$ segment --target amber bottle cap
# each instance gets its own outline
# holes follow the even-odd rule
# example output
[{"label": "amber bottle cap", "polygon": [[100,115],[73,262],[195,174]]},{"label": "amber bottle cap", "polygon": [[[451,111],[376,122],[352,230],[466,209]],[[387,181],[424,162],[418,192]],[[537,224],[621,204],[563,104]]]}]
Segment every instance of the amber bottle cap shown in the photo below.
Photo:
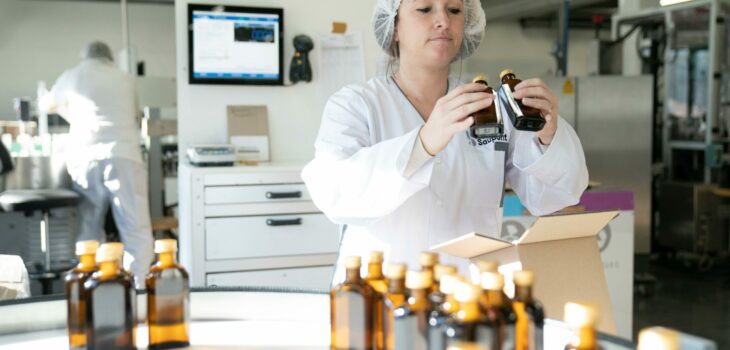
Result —
[{"label": "amber bottle cap", "polygon": [[463,282],[458,276],[454,275],[443,275],[440,281],[439,287],[440,293],[447,294],[454,294],[455,290],[457,284]]},{"label": "amber bottle cap", "polygon": [[177,241],[174,239],[159,239],[161,240],[156,240],[154,244],[154,252],[159,254],[160,253],[167,253],[176,252],[177,250]]},{"label": "amber bottle cap", "polygon": [[384,259],[384,253],[381,251],[371,251],[369,254],[369,263],[382,263]]},{"label": "amber bottle cap", "polygon": [[565,323],[572,327],[584,327],[593,326],[596,324],[598,317],[598,312],[597,308],[594,304],[586,302],[567,302],[564,307],[564,319]]},{"label": "amber bottle cap", "polygon": [[500,76],[500,80],[504,78],[505,75],[510,74],[514,74],[514,72],[510,69],[505,69],[501,71]]},{"label": "amber bottle cap", "polygon": [[432,275],[430,271],[408,271],[406,275],[406,287],[409,289],[424,289],[432,287]]},{"label": "amber bottle cap", "polygon": [[462,281],[456,284],[454,292],[454,296],[457,301],[461,303],[478,301],[477,300],[481,294],[481,289],[478,287],[468,282]]},{"label": "amber bottle cap", "polygon": [[513,281],[515,285],[520,286],[531,286],[534,282],[534,273],[531,271],[527,270],[523,270],[521,271],[515,271],[513,277]]},{"label": "amber bottle cap", "polygon": [[499,266],[498,262],[494,261],[478,261],[475,263],[480,273],[487,272],[498,272],[498,266]]},{"label": "amber bottle cap", "polygon": [[434,277],[436,281],[441,281],[442,277],[446,275],[452,275],[457,273],[456,267],[452,265],[445,265],[437,264],[434,268]]},{"label": "amber bottle cap", "polygon": [[637,350],[680,350],[680,333],[672,329],[661,327],[651,327],[640,330]]},{"label": "amber bottle cap", "polygon": [[405,264],[399,263],[391,263],[393,264],[388,264],[385,274],[388,279],[404,279],[406,274],[407,267]]},{"label": "amber bottle cap", "polygon": [[419,257],[419,261],[421,266],[431,267],[439,263],[439,258],[437,254],[432,252],[422,252]]},{"label": "amber bottle cap", "polygon": [[359,269],[361,266],[361,257],[359,256],[347,256],[344,263],[347,270],[348,269]]},{"label": "amber bottle cap", "polygon": [[485,290],[502,290],[504,287],[504,279],[502,275],[498,273],[494,272],[481,272],[481,287]]},{"label": "amber bottle cap", "polygon": [[98,262],[115,261],[119,260],[123,254],[123,249],[120,249],[118,245],[102,244],[99,248],[96,253],[96,259]]},{"label": "amber bottle cap", "polygon": [[483,345],[478,343],[472,342],[457,342],[453,344],[451,344],[445,349],[448,350],[480,350],[484,349]]},{"label": "amber bottle cap", "polygon": [[96,254],[96,252],[99,247],[99,242],[92,240],[85,241],[80,241],[76,242],[75,247],[75,254],[79,256],[82,255]]},{"label": "amber bottle cap", "polygon": [[474,83],[476,83],[480,81],[484,81],[483,82],[488,84],[488,78],[486,75],[480,74],[482,75],[478,75],[471,81]]}]

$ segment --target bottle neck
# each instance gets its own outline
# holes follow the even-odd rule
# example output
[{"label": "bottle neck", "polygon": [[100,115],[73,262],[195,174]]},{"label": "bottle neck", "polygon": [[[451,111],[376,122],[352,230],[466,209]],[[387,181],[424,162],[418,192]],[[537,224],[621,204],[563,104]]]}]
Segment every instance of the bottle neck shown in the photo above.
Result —
[{"label": "bottle neck", "polygon": [[382,270],[382,264],[380,263],[369,263],[368,266],[368,270],[367,277],[365,278],[372,279],[384,279],[383,273]]},{"label": "bottle neck", "polygon": [[401,278],[399,279],[389,279],[388,282],[388,293],[391,294],[404,294],[405,292],[405,280]]},{"label": "bottle neck", "polygon": [[102,261],[99,266],[99,270],[102,278],[109,278],[117,275],[119,271],[119,265],[117,261]]},{"label": "bottle neck", "polygon": [[496,307],[501,306],[505,303],[504,302],[503,294],[501,290],[487,290],[487,303],[489,306]]},{"label": "bottle neck", "polygon": [[459,310],[456,315],[457,321],[462,322],[476,322],[479,318],[479,307],[477,301],[470,301],[472,302],[461,303]]},{"label": "bottle neck", "polygon": [[428,291],[427,289],[410,289],[410,295],[408,299],[408,303],[410,306],[411,310],[416,311],[424,311],[429,308]]},{"label": "bottle neck", "polygon": [[95,254],[83,254],[79,256],[79,263],[77,266],[78,269],[82,271],[91,271],[95,269],[96,267]]},{"label": "bottle neck", "polygon": [[348,268],[346,271],[346,280],[344,280],[348,283],[357,283],[361,281],[360,269],[358,268]]},{"label": "bottle neck", "polygon": [[574,331],[574,335],[576,336],[577,344],[574,339],[573,346],[578,349],[597,349],[597,345],[596,332],[592,326],[585,326],[587,327],[582,327]]},{"label": "bottle neck", "polygon": [[522,302],[531,302],[532,300],[532,287],[530,286],[516,286],[515,293],[515,300]]},{"label": "bottle neck", "polygon": [[175,255],[173,252],[164,252],[158,254],[158,260],[157,265],[161,267],[170,267],[175,265],[176,264],[176,260]]}]

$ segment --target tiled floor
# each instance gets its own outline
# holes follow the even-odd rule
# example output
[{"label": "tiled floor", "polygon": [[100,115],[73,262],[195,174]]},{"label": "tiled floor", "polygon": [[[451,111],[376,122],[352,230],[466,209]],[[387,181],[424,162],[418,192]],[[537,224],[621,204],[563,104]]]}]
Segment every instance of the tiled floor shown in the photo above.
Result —
[{"label": "tiled floor", "polygon": [[730,349],[730,268],[716,268],[709,272],[701,272],[695,267],[688,267],[676,262],[665,261],[645,256],[636,256],[636,272],[648,272],[656,278],[653,295],[647,297],[635,293],[634,304],[634,340],[640,329],[650,326],[659,325],[677,329],[684,332],[714,340],[717,344],[719,349]]}]

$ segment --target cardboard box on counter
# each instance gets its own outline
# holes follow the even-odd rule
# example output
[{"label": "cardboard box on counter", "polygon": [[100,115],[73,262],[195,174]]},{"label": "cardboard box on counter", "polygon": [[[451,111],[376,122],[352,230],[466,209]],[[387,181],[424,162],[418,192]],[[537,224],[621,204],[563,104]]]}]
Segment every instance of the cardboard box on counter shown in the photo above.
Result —
[{"label": "cardboard box on counter", "polygon": [[548,318],[562,320],[564,303],[571,301],[591,301],[599,307],[600,313],[598,329],[604,333],[617,334],[603,266],[596,241],[596,235],[612,220],[619,215],[619,211],[606,211],[571,214],[563,214],[540,217],[519,239],[511,242],[498,239],[482,233],[471,233],[431,247],[433,251],[471,259],[472,261],[483,260],[491,260],[500,262],[499,271],[503,274],[508,285],[507,292],[512,292],[514,287],[511,283],[513,271],[525,269],[534,271],[535,275],[533,294],[543,305]]}]

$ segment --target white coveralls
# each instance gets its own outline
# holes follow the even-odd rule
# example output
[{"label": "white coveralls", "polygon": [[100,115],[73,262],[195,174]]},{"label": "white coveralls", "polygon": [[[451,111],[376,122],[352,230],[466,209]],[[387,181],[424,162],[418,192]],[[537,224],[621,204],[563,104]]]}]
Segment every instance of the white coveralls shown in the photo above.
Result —
[{"label": "white coveralls", "polygon": [[[548,147],[540,145],[536,133],[514,130],[509,120],[505,121],[505,138],[473,140],[465,133],[456,135],[443,151],[427,160],[411,174],[404,173],[418,146],[423,147],[417,139],[424,120],[391,78],[379,77],[364,84],[347,86],[332,96],[325,107],[320,130],[315,145],[315,158],[303,169],[302,176],[315,204],[336,224],[347,225],[342,240],[333,284],[344,279],[343,258],[349,255],[366,256],[370,250],[382,250],[390,261],[407,263],[410,269],[418,269],[418,254],[434,245],[470,232],[499,235],[502,221],[502,201],[505,181],[509,182],[523,203],[533,215],[545,215],[577,203],[588,183],[588,174],[581,144],[575,132],[567,122],[560,118],[554,139]],[[442,262],[456,264],[464,274],[469,262],[456,257],[442,256]],[[458,79],[449,80],[449,90],[459,85]]]},{"label": "white coveralls", "polygon": [[153,240],[149,210],[147,172],[142,159],[136,117],[136,91],[133,77],[114,67],[110,61],[95,59],[85,59],[78,66],[66,71],[58,78],[51,91],[53,102],[59,107],[58,112],[70,123],[69,144],[66,151],[68,171],[73,180],[73,189],[83,197],[79,206],[81,224],[78,240],[103,240],[103,225],[106,213],[110,205],[126,251],[134,258],[130,268],[136,277],[138,288],[142,284],[153,258]]}]

